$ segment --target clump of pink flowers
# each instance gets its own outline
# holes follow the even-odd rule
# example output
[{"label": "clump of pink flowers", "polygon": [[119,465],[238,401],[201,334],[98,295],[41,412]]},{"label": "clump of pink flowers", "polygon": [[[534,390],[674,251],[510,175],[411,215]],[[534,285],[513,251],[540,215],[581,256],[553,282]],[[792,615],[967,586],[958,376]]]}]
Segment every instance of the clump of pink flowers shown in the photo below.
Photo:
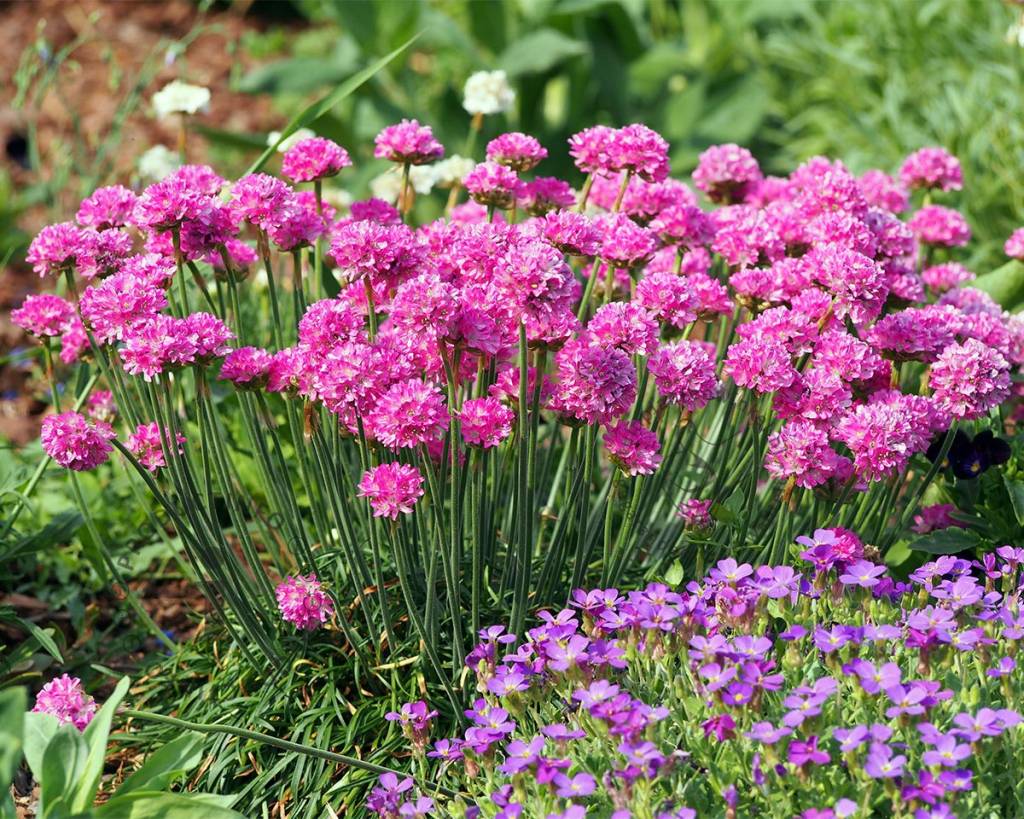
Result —
[{"label": "clump of pink flowers", "polygon": [[[170,433],[162,433],[158,423],[154,421],[149,423],[141,424],[128,437],[126,444],[128,450],[138,459],[139,463],[149,471],[154,473],[166,466],[166,460],[163,439],[163,435]],[[176,433],[174,437],[177,446],[178,454],[183,453],[183,446],[187,439],[180,433]]]},{"label": "clump of pink flowers", "polygon": [[72,411],[47,416],[42,422],[41,440],[44,451],[60,466],[77,471],[87,471],[93,469],[107,461],[113,448],[109,440],[115,436],[112,428],[104,421],[91,421],[79,413]]},{"label": "clump of pink flowers", "polygon": [[33,712],[49,714],[57,719],[59,723],[72,725],[80,731],[84,731],[95,716],[97,705],[94,699],[85,692],[80,679],[64,674],[47,683],[37,695]]},{"label": "clump of pink flowers", "polygon": [[300,630],[311,631],[318,629],[332,617],[335,610],[333,601],[321,585],[315,574],[290,576],[276,587],[275,595],[282,618]]}]

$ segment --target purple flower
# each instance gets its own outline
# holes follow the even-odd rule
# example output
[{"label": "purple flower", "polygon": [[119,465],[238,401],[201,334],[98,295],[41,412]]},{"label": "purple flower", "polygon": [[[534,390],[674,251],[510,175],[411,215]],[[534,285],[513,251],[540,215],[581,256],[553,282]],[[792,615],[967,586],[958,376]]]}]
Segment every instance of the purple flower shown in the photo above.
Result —
[{"label": "purple flower", "polygon": [[906,758],[903,754],[894,756],[892,748],[888,745],[880,743],[873,743],[865,760],[864,771],[873,778],[878,779],[894,778],[903,774]]},{"label": "purple flower", "polygon": [[775,727],[769,722],[757,722],[752,725],[751,730],[745,734],[746,737],[762,743],[766,745],[771,745],[777,742],[784,737],[792,734],[792,730],[787,727]]},{"label": "purple flower", "polygon": [[610,700],[620,693],[620,687],[610,683],[606,680],[602,679],[594,681],[587,689],[579,689],[573,693],[572,699],[577,701],[586,707],[590,708],[600,703]]},{"label": "purple flower", "polygon": [[872,588],[878,584],[878,578],[886,572],[885,567],[874,564],[868,561],[859,560],[847,567],[845,572],[839,576],[839,581],[845,585],[852,585],[864,588]]},{"label": "purple flower", "polygon": [[514,740],[507,745],[505,750],[506,760],[499,768],[500,772],[510,775],[518,773],[536,764],[545,744],[545,739],[541,736],[535,736],[527,742],[519,740]]},{"label": "purple flower", "polygon": [[955,735],[949,734],[938,737],[932,750],[926,751],[922,756],[923,763],[930,766],[954,767],[963,760],[971,756],[971,749],[969,745],[958,743]]},{"label": "purple flower", "polygon": [[818,736],[810,736],[806,742],[794,741],[790,743],[787,754],[788,761],[800,767],[810,764],[822,765],[830,763],[830,758],[828,754],[818,748]]},{"label": "purple flower", "polygon": [[713,736],[720,742],[734,738],[735,721],[727,714],[723,714],[714,716],[703,723],[702,728],[706,739]]},{"label": "purple flower", "polygon": [[596,782],[593,776],[584,772],[571,777],[564,774],[555,775],[554,781],[557,796],[564,798],[569,798],[587,796],[593,793],[596,787]]}]

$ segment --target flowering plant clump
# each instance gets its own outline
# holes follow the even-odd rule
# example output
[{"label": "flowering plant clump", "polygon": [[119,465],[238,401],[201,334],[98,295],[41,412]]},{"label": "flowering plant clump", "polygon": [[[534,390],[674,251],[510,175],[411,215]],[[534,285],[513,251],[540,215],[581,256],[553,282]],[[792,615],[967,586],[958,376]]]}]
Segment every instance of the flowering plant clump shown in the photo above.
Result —
[{"label": "flowering plant clump", "polygon": [[[952,502],[951,488],[1010,460],[998,446],[1020,398],[1013,381],[1024,361],[1024,325],[971,283],[956,259],[971,230],[956,209],[927,203],[927,191],[960,187],[955,160],[935,149],[912,156],[898,179],[878,171],[857,178],[839,161],[813,157],[784,178],[764,176],[751,152],[732,144],[705,151],[689,185],[670,175],[669,144],[645,124],[589,127],[569,139],[568,151],[582,175],[572,180],[542,175],[550,149],[528,134],[508,131],[487,143],[484,161],[446,155],[428,124],[404,119],[377,134],[373,160],[395,185],[336,209],[325,190],[353,162],[346,148],[314,134],[290,142],[279,158],[282,180],[268,166],[273,150],[237,181],[207,166],[184,164],[144,189],[102,188],[83,200],[75,220],[45,227],[31,243],[28,260],[62,292],[27,302],[15,318],[38,338],[55,383],[63,365],[90,367],[79,409],[94,387],[111,391],[119,429],[59,406],[43,425],[44,451],[71,471],[100,467],[115,450],[162,507],[230,632],[254,662],[283,663],[292,625],[349,643],[365,662],[414,643],[454,704],[454,679],[484,619],[510,611],[513,630],[522,631],[528,608],[564,599],[572,587],[618,584],[678,562],[691,572],[754,543],[756,559],[779,564],[794,533],[823,520],[860,531],[881,551],[931,544],[946,517],[914,518],[922,503]],[[466,89],[475,135],[482,117],[512,104],[500,76],[488,75]],[[442,218],[419,224],[418,205],[442,179],[449,190]],[[993,529],[972,525],[972,546],[993,545]],[[959,435],[978,456],[966,471]]]},{"label": "flowering plant clump", "polygon": [[1020,609],[1022,549],[1005,546],[984,562],[944,556],[920,566],[905,583],[890,576],[851,532],[817,529],[812,537],[798,537],[796,566],[752,566],[724,558],[705,577],[678,590],[657,582],[631,593],[612,588],[573,592],[568,609],[538,614],[541,623],[520,640],[500,626],[480,630],[481,642],[467,658],[478,692],[462,732],[451,738],[431,738],[428,705],[414,702],[388,718],[401,721],[413,756],[430,767],[434,781],[460,790],[456,800],[428,800],[413,788],[413,780],[382,779],[366,806],[379,816],[572,817],[796,816],[810,818],[884,816],[930,817],[1016,816],[1024,807],[1016,778],[1024,753],[1021,713],[1009,706],[1019,701],[1021,677],[1014,655],[1024,627]]}]

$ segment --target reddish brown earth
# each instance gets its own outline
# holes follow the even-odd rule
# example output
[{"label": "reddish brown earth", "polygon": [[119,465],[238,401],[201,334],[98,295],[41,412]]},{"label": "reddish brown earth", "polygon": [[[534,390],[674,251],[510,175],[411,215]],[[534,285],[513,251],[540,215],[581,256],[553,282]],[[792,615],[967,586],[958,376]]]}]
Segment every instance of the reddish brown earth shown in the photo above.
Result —
[{"label": "reddish brown earth", "polygon": [[[252,62],[239,43],[245,31],[267,25],[257,15],[259,5],[240,1],[200,16],[198,7],[188,0],[160,0],[153,2],[115,0],[1,0],[0,26],[7,44],[0,52],[0,147],[0,162],[18,190],[35,184],[53,171],[46,158],[77,143],[87,157],[110,128],[120,102],[151,54],[158,55],[159,71],[142,92],[142,104],[127,118],[109,182],[126,182],[139,153],[158,142],[174,149],[177,132],[173,124],[155,120],[148,109],[148,97],[176,77],[212,89],[210,112],[202,115],[203,125],[238,132],[267,132],[280,124],[267,99],[230,91],[231,73],[248,70]],[[35,438],[44,405],[33,397],[41,385],[30,379],[29,368],[2,361],[9,351],[32,345],[10,322],[7,313],[41,285],[20,259],[13,259],[0,276],[0,438],[22,444]],[[41,35],[54,55],[80,37],[86,40],[60,69],[55,88],[44,95],[37,106],[14,106],[17,89],[14,78],[29,46]],[[71,218],[77,206],[77,180],[72,176],[57,202],[32,207],[19,217],[19,226],[30,237],[46,223]],[[36,128],[42,168],[24,167],[18,140],[26,135],[31,124]],[[200,33],[176,61],[165,60],[167,45],[191,33],[202,24]],[[194,162],[205,159],[199,140],[189,148]],[[118,89],[111,89],[112,65],[121,78]],[[75,115],[81,137],[75,139]],[[35,51],[27,58],[39,65]]]}]

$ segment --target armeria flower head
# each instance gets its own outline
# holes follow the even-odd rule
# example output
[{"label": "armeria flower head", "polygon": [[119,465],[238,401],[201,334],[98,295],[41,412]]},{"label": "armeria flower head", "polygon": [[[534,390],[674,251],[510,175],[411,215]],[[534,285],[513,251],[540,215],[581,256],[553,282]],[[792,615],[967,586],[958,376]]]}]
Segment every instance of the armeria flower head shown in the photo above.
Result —
[{"label": "armeria flower head", "polygon": [[854,323],[859,325],[876,318],[889,291],[883,269],[870,258],[861,253],[838,244],[828,244],[814,248],[805,258],[805,262],[812,271],[815,279],[834,297],[833,310],[839,318],[850,317]]},{"label": "armeria flower head", "polygon": [[955,262],[948,262],[928,267],[921,271],[922,282],[935,293],[943,293],[976,278],[975,274],[963,265]]},{"label": "armeria flower head", "polygon": [[661,463],[660,444],[656,433],[646,427],[640,421],[621,421],[608,429],[604,437],[604,444],[610,460],[615,464],[627,475],[631,476],[652,474]]},{"label": "armeria flower head", "polygon": [[867,170],[859,179],[858,184],[862,195],[869,205],[895,214],[903,212],[907,207],[909,202],[907,192],[901,183],[885,172],[877,169]]},{"label": "armeria flower head", "polygon": [[794,420],[787,423],[769,436],[764,465],[768,473],[782,480],[793,479],[797,486],[809,488],[822,484],[831,476],[838,456],[830,447],[827,432],[810,421]]},{"label": "armeria flower head", "polygon": [[730,205],[714,211],[711,215],[715,232],[710,249],[722,256],[729,265],[740,267],[778,261],[785,256],[786,246],[765,211],[746,205]]},{"label": "armeria flower head", "polygon": [[510,168],[493,161],[487,161],[477,165],[463,180],[463,184],[472,199],[482,205],[505,210],[513,207],[522,190],[523,184],[519,179],[515,171]]},{"label": "armeria flower head", "polygon": [[[134,432],[130,434],[127,440],[127,449],[135,455],[141,465],[149,471],[154,473],[166,466],[165,452],[163,442],[163,435],[157,421],[139,425]],[[180,433],[175,433],[175,440],[178,454],[183,453],[183,445],[187,439]]]},{"label": "armeria flower head", "polygon": [[731,376],[738,386],[746,387],[760,393],[773,392],[790,385],[797,378],[797,372],[793,365],[791,356],[785,345],[775,339],[764,336],[755,335],[735,343],[729,347],[723,370]]},{"label": "armeria flower head", "polygon": [[441,437],[449,426],[449,415],[442,393],[436,386],[417,379],[406,379],[391,385],[380,397],[366,419],[373,436],[384,445],[392,449],[415,447]]},{"label": "armeria flower head", "polygon": [[222,380],[230,381],[239,388],[250,389],[259,389],[266,385],[273,356],[265,350],[251,346],[245,346],[231,350],[225,357],[218,378]]},{"label": "armeria flower head", "polygon": [[228,343],[234,338],[234,334],[220,318],[212,314],[203,312],[195,312],[181,320],[180,329],[181,334],[192,342],[195,348],[194,363],[201,364],[206,364],[225,355],[229,350]]},{"label": "armeria flower head", "polygon": [[191,84],[175,79],[170,82],[152,96],[151,100],[155,114],[162,119],[175,114],[187,114],[192,115],[208,108],[211,98],[211,93],[209,89],[201,86]]},{"label": "armeria flower head", "polygon": [[714,232],[711,220],[701,209],[694,205],[682,204],[672,204],[660,210],[657,216],[647,226],[657,233],[666,244],[676,245],[681,249],[690,248],[709,244],[713,238]]},{"label": "armeria flower head", "polygon": [[585,173],[593,173],[611,170],[609,155],[609,149],[616,132],[613,128],[602,125],[587,128],[574,135],[568,140],[570,148],[569,152],[579,170]]},{"label": "armeria flower head", "polygon": [[282,251],[291,252],[299,249],[313,246],[318,238],[326,232],[328,226],[327,219],[316,211],[315,202],[310,202],[300,195],[294,194],[287,197],[283,203],[274,222],[268,226],[267,233],[271,242]]},{"label": "armeria flower head", "polygon": [[469,113],[475,115],[491,115],[501,113],[510,109],[515,100],[516,93],[509,83],[506,72],[501,70],[473,72],[466,81],[463,91],[463,107]]},{"label": "armeria flower head", "polygon": [[957,158],[941,147],[924,147],[909,155],[905,160],[900,170],[901,181],[907,187],[913,189],[938,189],[944,191],[961,189],[963,180],[961,166]]},{"label": "armeria flower head", "polygon": [[80,679],[64,674],[47,683],[38,694],[32,711],[36,713],[45,713],[54,716],[60,724],[70,724],[80,731],[84,731],[95,715],[97,708],[95,700],[85,692]]},{"label": "armeria flower head", "polygon": [[[514,411],[494,397],[485,397],[465,400],[459,413],[461,435],[467,444],[484,448],[497,446],[510,435],[515,416]],[[532,395],[528,398],[532,400]]]},{"label": "armeria flower head", "polygon": [[659,394],[672,403],[678,404],[685,410],[694,411],[707,405],[718,392],[718,382],[713,355],[701,342],[683,340],[659,347],[648,359],[648,369],[654,378]]},{"label": "armeria flower head", "polygon": [[179,228],[188,220],[199,220],[213,208],[214,202],[211,197],[192,186],[182,178],[172,175],[147,187],[137,199],[131,218],[131,224],[143,230],[159,232]]},{"label": "armeria flower head", "polygon": [[60,336],[75,316],[74,307],[67,301],[53,294],[34,294],[27,297],[20,307],[11,311],[10,318],[13,323],[30,334],[42,338],[48,338]]},{"label": "armeria flower head", "polygon": [[81,250],[83,241],[81,229],[71,222],[46,225],[31,242],[25,258],[41,278],[47,275],[58,275],[73,267],[77,253]]},{"label": "armeria flower head", "polygon": [[320,137],[311,137],[299,141],[286,150],[282,158],[282,174],[296,183],[313,181],[333,176],[340,172],[343,168],[351,166],[352,162],[347,151],[332,140]]},{"label": "armeria flower head", "polygon": [[632,405],[636,397],[636,373],[629,355],[618,349],[594,346],[575,340],[566,344],[556,356],[559,381],[553,401],[554,407],[565,415],[587,423],[609,423],[624,415]]},{"label": "armeria flower head", "polygon": [[132,327],[152,319],[167,306],[167,296],[163,289],[129,272],[122,272],[108,278],[97,286],[86,288],[80,299],[81,316],[93,332],[99,344],[124,339]]},{"label": "armeria flower head", "polygon": [[940,246],[955,247],[966,245],[971,237],[971,230],[962,214],[953,209],[938,205],[927,205],[916,212],[907,224],[922,243]]},{"label": "armeria flower head", "polygon": [[[575,192],[568,183],[555,177],[538,177],[520,186],[517,196],[517,205],[532,216],[542,216],[553,211],[562,211],[573,206],[576,200]],[[582,214],[573,214],[578,216]]]},{"label": "armeria flower head", "polygon": [[548,156],[548,152],[536,138],[520,132],[508,132],[491,140],[486,147],[486,157],[488,161],[493,162],[506,166],[519,173],[523,173],[532,169]]},{"label": "armeria flower head", "polygon": [[390,287],[396,285],[405,275],[409,274],[421,258],[421,252],[410,229],[403,224],[385,225],[370,221],[357,221],[339,227],[334,231],[329,254],[339,268],[343,282],[350,283],[370,276],[371,283],[383,283]]},{"label": "armeria flower head", "polygon": [[101,422],[91,422],[82,415],[71,410],[60,414],[50,415],[43,419],[41,430],[41,441],[44,452],[61,466],[76,471],[88,471],[106,462],[113,448],[109,441],[116,436],[108,424]]},{"label": "armeria flower head", "polygon": [[132,375],[141,375],[148,382],[168,369],[185,366],[194,362],[197,354],[197,341],[184,321],[162,314],[158,314],[153,317],[128,326],[122,336],[124,345],[119,352],[125,371]]},{"label": "armeria flower head", "polygon": [[300,630],[311,631],[315,630],[325,623],[334,613],[334,605],[332,599],[323,589],[315,574],[290,576],[276,587],[275,595],[282,618]]},{"label": "armeria flower head", "polygon": [[107,390],[97,390],[90,394],[86,404],[86,410],[90,418],[96,421],[109,424],[113,422],[117,416],[118,410],[111,391]]},{"label": "armeria flower head", "polygon": [[423,126],[416,120],[403,119],[400,123],[385,127],[375,138],[375,157],[389,160],[400,164],[421,165],[442,158],[444,154],[444,147],[434,138],[432,130],[429,126]]},{"label": "armeria flower head", "polygon": [[1008,398],[1010,393],[1009,363],[998,351],[978,340],[969,337],[963,344],[952,343],[938,357],[931,369],[930,384],[936,404],[939,408],[956,418],[965,419],[979,418]]},{"label": "armeria flower head", "polygon": [[648,182],[661,182],[667,178],[669,170],[668,153],[669,145],[660,134],[640,123],[635,123],[616,130],[606,146],[607,164],[605,169],[613,172],[628,171]]},{"label": "armeria flower head", "polygon": [[126,226],[129,222],[135,205],[136,197],[132,191],[120,185],[99,188],[82,201],[76,215],[76,220],[79,225],[102,231],[112,228]]},{"label": "armeria flower head", "polygon": [[733,204],[744,201],[751,192],[756,189],[762,179],[762,173],[756,160],[748,150],[732,143],[712,146],[700,154],[697,167],[693,173],[694,184],[714,202]]},{"label": "armeria flower head", "polygon": [[542,229],[544,238],[560,251],[569,255],[592,256],[598,254],[601,244],[600,229],[588,216],[568,210],[558,210],[545,215]]},{"label": "armeria flower head", "polygon": [[384,463],[364,473],[360,481],[358,496],[367,498],[372,508],[374,517],[387,517],[396,521],[400,514],[411,513],[416,502],[424,494],[423,485],[424,480],[419,470],[410,465],[395,463]]},{"label": "armeria flower head", "polygon": [[1020,260],[1024,259],[1024,228],[1017,228],[1007,239],[1004,245],[1004,252],[1008,257]]},{"label": "armeria flower head", "polygon": [[614,267],[623,268],[630,268],[638,266],[649,260],[657,248],[657,237],[653,232],[636,224],[633,220],[621,213],[611,213],[600,216],[596,221],[596,226],[603,235],[603,239],[599,254],[603,260]]},{"label": "armeria flower head", "polygon": [[611,302],[599,308],[587,325],[587,333],[593,344],[616,347],[631,355],[640,354],[647,355],[654,351],[658,343],[658,325],[654,318],[643,306],[636,302]]},{"label": "armeria flower head", "polygon": [[264,230],[268,229],[277,222],[292,191],[286,183],[268,174],[262,173],[254,173],[242,177],[232,186],[230,207],[238,218],[248,222]]}]

